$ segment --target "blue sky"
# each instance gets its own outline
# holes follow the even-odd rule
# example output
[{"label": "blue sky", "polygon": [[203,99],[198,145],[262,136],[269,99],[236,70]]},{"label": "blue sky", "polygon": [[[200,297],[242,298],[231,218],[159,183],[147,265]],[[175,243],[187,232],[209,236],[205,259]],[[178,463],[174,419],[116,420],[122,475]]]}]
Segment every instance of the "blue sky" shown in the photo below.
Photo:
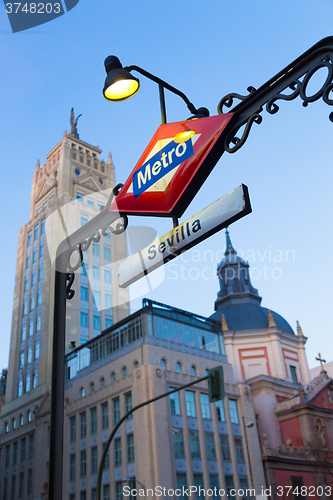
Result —
[{"label": "blue sky", "polygon": [[[125,181],[160,123],[157,85],[142,77],[140,92],[128,101],[110,104],[101,96],[105,77],[104,58],[110,54],[117,55],[124,65],[136,64],[159,76],[183,91],[196,106],[205,106],[215,115],[219,100],[229,92],[245,93],[249,85],[260,86],[323,37],[332,34],[333,3],[326,0],[311,1],[255,0],[251,2],[226,0],[192,1],[105,1],[80,0],[78,6],[62,17],[42,26],[13,35],[2,3],[0,7],[1,73],[0,87],[1,111],[1,186],[2,241],[1,334],[0,368],[7,366],[18,235],[19,229],[29,218],[31,181],[37,159],[44,163],[46,154],[61,140],[65,129],[69,129],[70,108],[74,107],[76,114],[82,113],[78,126],[81,139],[102,148],[105,161],[111,149],[118,183]],[[315,358],[319,351],[330,362],[333,358],[331,337],[332,279],[331,251],[332,247],[331,187],[332,183],[331,148],[333,125],[327,118],[332,109],[320,100],[304,108],[299,98],[289,103],[282,103],[279,113],[273,116],[264,113],[262,125],[254,125],[246,144],[234,155],[225,153],[184,215],[184,220],[242,183],[248,185],[253,212],[230,227],[230,235],[235,248],[249,261],[253,273],[252,282],[263,298],[262,304],[284,316],[294,329],[298,319],[308,339],[307,352],[310,367],[317,365]],[[149,294],[150,298],[207,316],[213,313],[218,286],[216,266],[225,244],[225,234],[220,232],[165,268],[165,278],[162,284]],[[185,120],[190,115],[183,102],[176,96],[166,93],[168,121]],[[171,222],[154,220],[154,224],[162,234],[171,228]],[[325,74],[320,72],[311,84],[313,91],[322,84]],[[141,298],[131,303],[132,311],[141,306]],[[131,219],[129,224],[137,224],[141,221]]]}]

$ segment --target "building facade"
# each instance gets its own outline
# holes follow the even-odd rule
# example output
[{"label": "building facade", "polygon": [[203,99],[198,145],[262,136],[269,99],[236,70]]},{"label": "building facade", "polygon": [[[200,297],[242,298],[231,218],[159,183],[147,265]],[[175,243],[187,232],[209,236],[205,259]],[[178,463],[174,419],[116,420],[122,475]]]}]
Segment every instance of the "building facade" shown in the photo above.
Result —
[{"label": "building facade", "polygon": [[[220,365],[224,368],[226,395],[224,401],[209,404],[207,380],[199,383],[138,410],[119,428],[109,450],[102,478],[102,500],[123,499],[123,485],[154,491],[157,486],[168,490],[192,485],[208,489],[221,488],[230,499],[230,490],[243,490],[244,494],[234,498],[246,498],[246,491],[253,487],[260,491],[265,484],[258,437],[255,428],[245,428],[243,422],[255,421],[255,417],[251,395],[239,389],[234,380],[233,370],[226,357],[220,323],[168,306],[143,299],[143,308],[67,355],[66,362],[66,419],[64,459],[64,498],[71,500],[92,500],[96,498],[96,486],[98,466],[106,442],[115,424],[133,406],[204,376],[210,368]],[[252,459],[250,466],[245,440],[249,440]],[[166,493],[161,497],[170,498],[174,496]],[[149,497],[158,498],[152,492]],[[192,499],[200,497],[192,494]]]},{"label": "building facade", "polygon": [[[0,419],[1,476],[0,497],[4,499],[19,499],[46,498],[49,454],[49,421],[52,353],[54,284],[54,254],[60,241],[95,215],[106,202],[115,182],[115,172],[110,153],[107,163],[100,158],[101,150],[81,140],[72,119],[72,132],[64,134],[63,139],[48,153],[44,166],[37,163],[32,182],[30,221],[20,229],[18,246],[10,348],[5,400]],[[66,351],[85,342],[129,313],[128,297],[124,291],[119,292],[117,278],[112,271],[112,263],[125,257],[127,252],[125,235],[115,236],[108,233],[98,244],[94,242],[84,254],[84,265],[76,275],[73,288],[76,292],[73,300],[67,302]]]},{"label": "building facade", "polygon": [[286,320],[276,313],[261,306],[261,297],[251,283],[248,263],[238,256],[226,231],[226,251],[218,269],[220,288],[215,305],[216,312],[210,318],[222,322],[223,336],[227,356],[234,369],[236,382],[252,394],[258,434],[261,444],[267,487],[272,488],[272,497],[276,500],[280,497],[287,497],[288,488],[302,489],[318,499],[333,488],[333,415],[332,380],[322,366],[318,375],[311,381],[305,350],[306,339],[298,322],[296,335]]}]

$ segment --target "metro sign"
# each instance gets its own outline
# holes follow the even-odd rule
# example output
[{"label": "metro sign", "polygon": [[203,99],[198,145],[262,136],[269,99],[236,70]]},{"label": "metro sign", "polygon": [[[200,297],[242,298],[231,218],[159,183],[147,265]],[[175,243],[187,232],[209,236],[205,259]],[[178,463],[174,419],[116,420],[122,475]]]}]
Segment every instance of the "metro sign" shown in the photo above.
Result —
[{"label": "metro sign", "polygon": [[130,215],[170,216],[180,217],[184,212],[214,167],[224,151],[223,145],[225,134],[223,134],[232,118],[233,113],[166,124],[159,127],[134,169],[111,206],[109,210]]}]

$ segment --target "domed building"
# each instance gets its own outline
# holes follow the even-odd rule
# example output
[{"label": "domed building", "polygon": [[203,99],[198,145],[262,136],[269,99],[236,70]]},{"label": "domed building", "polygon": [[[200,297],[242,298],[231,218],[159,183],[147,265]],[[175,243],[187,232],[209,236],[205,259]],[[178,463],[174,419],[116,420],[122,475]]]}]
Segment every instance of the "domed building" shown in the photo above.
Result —
[{"label": "domed building", "polygon": [[[331,474],[333,470],[333,382],[322,367],[319,376],[311,381],[305,350],[306,339],[298,322],[296,333],[285,319],[277,313],[261,306],[261,297],[251,283],[248,263],[238,256],[232,244],[228,230],[226,230],[226,250],[217,270],[220,287],[215,304],[215,312],[209,319],[221,321],[226,354],[234,370],[235,378],[241,393],[248,396],[253,402],[259,439],[262,447],[262,456],[267,486],[272,488],[272,497],[277,499],[278,487],[295,486],[321,487],[331,483]],[[247,416],[245,403],[243,423],[245,429]]]}]

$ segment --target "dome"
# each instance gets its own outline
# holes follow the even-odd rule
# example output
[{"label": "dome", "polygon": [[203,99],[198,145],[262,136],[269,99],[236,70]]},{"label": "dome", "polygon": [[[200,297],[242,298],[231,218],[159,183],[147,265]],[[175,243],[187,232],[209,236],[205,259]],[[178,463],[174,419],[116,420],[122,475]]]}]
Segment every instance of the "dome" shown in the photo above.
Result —
[{"label": "dome", "polygon": [[223,313],[224,314],[229,330],[234,331],[260,330],[267,329],[270,321],[274,320],[276,327],[290,334],[294,335],[294,331],[286,320],[277,313],[261,306],[261,298],[257,290],[251,284],[249,269],[249,264],[239,257],[232,245],[228,230],[226,230],[226,249],[224,257],[218,266],[217,271],[219,279],[220,287],[215,304],[215,313],[209,318],[221,322]]}]

